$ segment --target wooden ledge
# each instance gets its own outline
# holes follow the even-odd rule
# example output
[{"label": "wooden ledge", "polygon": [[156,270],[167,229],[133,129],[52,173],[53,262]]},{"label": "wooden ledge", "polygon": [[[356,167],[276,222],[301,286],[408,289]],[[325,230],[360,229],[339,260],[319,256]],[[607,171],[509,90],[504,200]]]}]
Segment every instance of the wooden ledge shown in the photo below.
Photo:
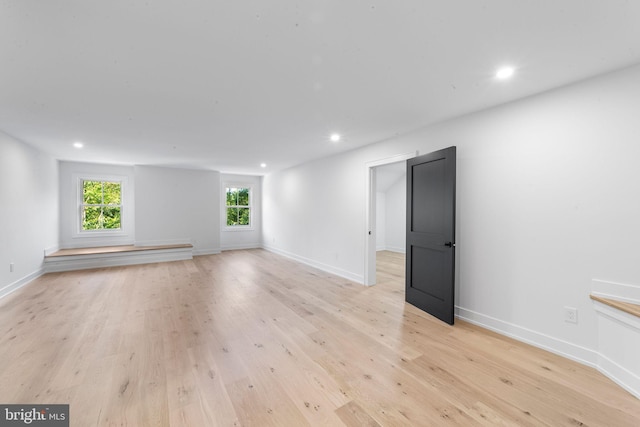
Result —
[{"label": "wooden ledge", "polygon": [[589,295],[591,299],[612,307],[627,313],[635,316],[640,317],[640,305],[624,302],[607,298],[600,297],[592,294]]},{"label": "wooden ledge", "polygon": [[169,245],[141,246],[129,245],[95,247],[68,249],[62,249],[44,257],[44,270],[48,273],[97,268],[176,261],[193,259],[193,244],[171,244]]},{"label": "wooden ledge", "polygon": [[45,258],[49,258],[70,256],[93,255],[99,254],[120,253],[147,251],[151,251],[169,249],[180,249],[184,248],[186,249],[193,248],[193,244],[172,244],[170,245],[142,246],[126,245],[82,248],[66,249],[62,249],[46,256]]}]

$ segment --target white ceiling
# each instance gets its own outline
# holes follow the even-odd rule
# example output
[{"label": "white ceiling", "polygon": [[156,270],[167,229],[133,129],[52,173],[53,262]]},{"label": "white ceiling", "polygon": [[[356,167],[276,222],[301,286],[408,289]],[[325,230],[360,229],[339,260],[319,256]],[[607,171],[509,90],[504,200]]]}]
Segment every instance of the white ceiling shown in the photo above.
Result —
[{"label": "white ceiling", "polygon": [[[209,0],[173,1],[137,0],[0,0],[0,129],[61,159],[132,164],[149,164],[212,169],[224,172],[262,174],[392,137],[435,122],[516,99],[640,62],[640,1],[608,0],[468,0],[464,1],[406,0],[391,1]],[[517,67],[517,75],[508,82],[495,81],[492,74],[503,63]],[[332,131],[344,135],[339,144],[328,141]],[[71,146],[78,139],[86,144],[81,151]]]}]

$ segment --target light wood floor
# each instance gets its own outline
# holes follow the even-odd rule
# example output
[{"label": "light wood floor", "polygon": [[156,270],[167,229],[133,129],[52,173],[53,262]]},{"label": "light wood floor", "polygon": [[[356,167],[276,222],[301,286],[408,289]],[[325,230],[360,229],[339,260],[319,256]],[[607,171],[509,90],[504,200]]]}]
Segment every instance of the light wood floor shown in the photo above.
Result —
[{"label": "light wood floor", "polygon": [[71,426],[117,425],[122,426],[420,426],[461,425],[640,426],[640,402],[593,369],[459,321],[452,328],[404,303],[403,265],[380,253],[379,284],[369,289],[262,250],[244,250],[194,258],[194,260],[45,275],[0,301],[0,403],[70,403]]}]

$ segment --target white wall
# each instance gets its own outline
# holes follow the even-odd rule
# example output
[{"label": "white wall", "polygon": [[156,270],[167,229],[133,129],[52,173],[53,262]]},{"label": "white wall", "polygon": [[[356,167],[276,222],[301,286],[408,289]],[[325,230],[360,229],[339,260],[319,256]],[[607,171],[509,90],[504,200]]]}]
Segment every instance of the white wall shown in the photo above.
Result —
[{"label": "white wall", "polygon": [[385,250],[402,253],[406,251],[405,245],[406,239],[406,174],[396,180],[385,192],[376,191],[376,251]]},{"label": "white wall", "polygon": [[191,243],[194,247],[194,255],[220,253],[220,173],[215,171],[192,170],[150,166],[135,166],[135,174],[136,196],[135,201],[136,215],[135,219],[136,245],[147,245],[181,243]]},{"label": "white wall", "polygon": [[266,175],[263,180],[263,245],[267,249],[351,279],[362,282],[364,256],[365,230],[364,218],[365,214],[364,196],[365,176],[364,162],[360,151],[353,151],[340,156],[330,157],[280,172]]},{"label": "white wall", "polygon": [[377,191],[376,194],[376,208],[375,219],[376,223],[375,227],[376,250],[378,251],[387,250],[387,236],[386,232],[387,226],[387,219],[386,215],[387,209],[386,193]]},{"label": "white wall", "polygon": [[[365,216],[365,163],[416,150],[422,154],[453,145],[457,146],[457,252],[456,303],[459,316],[587,363],[596,364],[596,315],[588,296],[592,277],[630,284],[640,284],[640,142],[640,70],[638,66],[493,109],[444,122],[404,136],[266,176],[263,182],[265,247],[361,282],[364,270]],[[570,324],[563,321],[564,305],[579,309],[579,324]]]},{"label": "white wall", "polygon": [[385,194],[385,198],[386,202],[385,207],[385,233],[386,237],[385,246],[386,250],[402,253],[406,252],[406,174],[400,178],[389,188]]},{"label": "white wall", "polygon": [[[59,187],[60,195],[60,244],[62,248],[73,248],[133,244],[135,240],[135,181],[134,168],[129,166],[60,161]],[[122,224],[123,232],[116,235],[107,235],[99,233],[88,233],[82,234],[78,233],[79,225],[78,212],[78,177],[102,177],[106,179],[110,177],[123,180],[122,199],[123,203],[122,218]]]},{"label": "white wall", "polygon": [[[257,248],[262,247],[262,177],[258,176],[250,176],[230,174],[221,174],[220,201],[221,211],[220,234],[222,250]],[[250,229],[232,229],[225,227],[226,223],[225,200],[225,187],[227,184],[241,186],[250,186],[252,189],[252,216],[251,220],[252,224]]]},{"label": "white wall", "polygon": [[[58,179],[58,164],[56,160],[47,155],[0,132],[0,199],[2,203],[0,210],[0,296],[4,296],[41,274],[45,249],[58,247],[58,230],[59,206],[57,185]],[[14,264],[13,272],[10,271],[10,263]]]},{"label": "white wall", "polygon": [[[61,217],[60,226],[61,246],[65,248],[131,244],[146,245],[180,243],[193,243],[195,254],[219,253],[220,249],[220,173],[215,171],[192,170],[149,166],[129,166],[72,162],[64,162],[60,163],[60,207]],[[114,236],[96,234],[78,235],[77,230],[77,176],[120,177],[126,181],[123,190],[123,234]]]}]

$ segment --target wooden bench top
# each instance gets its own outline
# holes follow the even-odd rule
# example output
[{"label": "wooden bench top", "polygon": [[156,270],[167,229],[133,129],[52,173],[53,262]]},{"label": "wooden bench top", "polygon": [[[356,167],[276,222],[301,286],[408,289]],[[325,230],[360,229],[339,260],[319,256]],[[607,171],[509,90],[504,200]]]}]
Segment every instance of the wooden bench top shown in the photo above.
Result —
[{"label": "wooden bench top", "polygon": [[61,249],[53,253],[46,256],[46,258],[69,256],[115,253],[120,253],[155,250],[170,249],[193,248],[193,244],[173,244],[169,245],[141,246],[129,245],[109,246],[81,248]]},{"label": "wooden bench top", "polygon": [[635,304],[602,297],[596,295],[590,294],[591,299],[612,307],[635,316],[640,317],[640,305]]}]

